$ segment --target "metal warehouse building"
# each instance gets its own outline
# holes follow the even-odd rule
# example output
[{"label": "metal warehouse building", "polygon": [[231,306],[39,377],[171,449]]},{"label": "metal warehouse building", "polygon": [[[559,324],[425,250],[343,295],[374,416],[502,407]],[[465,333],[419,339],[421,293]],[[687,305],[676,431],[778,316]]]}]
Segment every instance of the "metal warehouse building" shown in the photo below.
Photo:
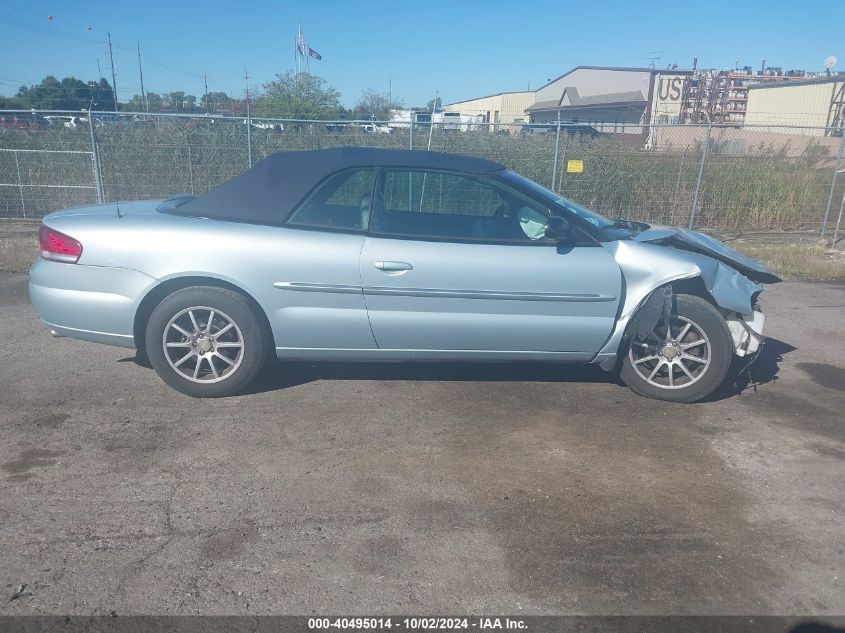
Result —
[{"label": "metal warehouse building", "polygon": [[532,122],[571,121],[588,123],[603,131],[633,131],[644,123],[673,123],[679,120],[685,78],[693,72],[687,70],[667,69],[579,66],[536,90],[536,102],[527,109]]},{"label": "metal warehouse building", "polygon": [[798,81],[772,83],[749,86],[745,124],[749,126],[759,126],[759,130],[778,131],[774,126],[812,126],[802,129],[797,128],[792,132],[809,135],[839,135],[838,131],[845,123],[845,75],[839,74],[828,77]]},{"label": "metal warehouse building", "polygon": [[578,66],[535,91],[505,92],[449,104],[443,107],[448,111],[457,112],[464,116],[482,116],[488,123],[547,123],[557,121],[585,123],[597,127],[600,131],[641,133],[648,124],[679,122],[685,82],[692,72],[688,70],[589,66]]},{"label": "metal warehouse building", "polygon": [[444,110],[459,113],[463,116],[483,116],[485,122],[506,124],[511,123],[520,123],[527,120],[526,109],[535,102],[535,91],[522,91],[520,92],[505,92],[445,105]]}]

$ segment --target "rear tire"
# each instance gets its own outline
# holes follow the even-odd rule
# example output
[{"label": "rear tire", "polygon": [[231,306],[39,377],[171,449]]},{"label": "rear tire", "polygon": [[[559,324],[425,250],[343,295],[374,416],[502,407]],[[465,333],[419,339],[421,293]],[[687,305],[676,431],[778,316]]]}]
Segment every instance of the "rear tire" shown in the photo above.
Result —
[{"label": "rear tire", "polygon": [[230,396],[241,392],[260,374],[266,363],[271,345],[271,338],[266,325],[244,296],[227,289],[209,286],[196,286],[179,290],[169,295],[153,310],[146,327],[145,346],[150,363],[164,382],[188,396],[212,398]]},{"label": "rear tire", "polygon": [[686,403],[696,402],[712,394],[724,381],[731,367],[733,356],[733,341],[724,318],[711,304],[697,296],[680,294],[674,296],[670,336],[666,336],[666,326],[662,319],[650,334],[642,339],[632,339],[624,353],[620,375],[625,384],[637,394],[656,399]]}]

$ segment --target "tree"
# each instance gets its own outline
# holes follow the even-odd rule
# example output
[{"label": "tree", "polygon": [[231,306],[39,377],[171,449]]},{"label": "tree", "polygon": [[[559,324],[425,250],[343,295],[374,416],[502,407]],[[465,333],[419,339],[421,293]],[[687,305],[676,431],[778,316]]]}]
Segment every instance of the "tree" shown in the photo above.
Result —
[{"label": "tree", "polygon": [[85,82],[75,77],[69,77],[59,80],[54,76],[50,75],[45,77],[39,84],[30,86],[24,85],[20,86],[14,98],[18,108],[33,109],[77,110],[86,109],[91,105],[98,110],[114,110],[114,92],[106,79],[102,78],[97,82],[92,80]]},{"label": "tree", "polygon": [[230,108],[231,98],[224,92],[212,92],[202,96],[200,102],[202,108],[211,112],[218,110],[224,110]]},{"label": "tree", "polygon": [[[165,95],[165,107],[176,112],[183,112],[186,108],[186,100],[187,96],[184,91],[174,91]],[[194,101],[195,97],[193,97]]]},{"label": "tree", "polygon": [[113,88],[106,79],[101,77],[96,86],[96,90],[95,101],[99,110],[115,110],[116,108],[115,94]]},{"label": "tree", "polygon": [[135,94],[130,100],[123,105],[124,109],[129,112],[146,112],[146,105],[141,95]]},{"label": "tree", "polygon": [[400,109],[404,108],[404,104],[399,101],[391,101],[387,93],[379,92],[372,90],[364,90],[353,109],[353,117],[361,119],[374,117],[380,119],[390,119],[390,110]]},{"label": "tree", "polygon": [[318,119],[319,118],[336,118],[345,112],[340,101],[340,92],[330,85],[321,77],[305,72],[295,75],[292,70],[282,74],[277,74],[275,80],[263,85],[264,91],[256,100],[254,106],[254,115],[266,117]]},{"label": "tree", "polygon": [[442,101],[439,96],[435,99],[429,100],[426,105],[425,110],[429,112],[435,111],[436,112],[442,111]]},{"label": "tree", "polygon": [[146,94],[148,106],[150,112],[158,112],[162,110],[163,104],[163,100],[162,96],[155,92],[147,92]]}]

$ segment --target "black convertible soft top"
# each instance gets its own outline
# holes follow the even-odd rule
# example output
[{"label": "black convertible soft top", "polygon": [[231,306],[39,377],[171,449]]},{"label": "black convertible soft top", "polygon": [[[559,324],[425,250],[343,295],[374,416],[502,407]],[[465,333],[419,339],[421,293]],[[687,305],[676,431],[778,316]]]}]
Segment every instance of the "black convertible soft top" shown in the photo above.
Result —
[{"label": "black convertible soft top", "polygon": [[246,172],[203,195],[163,212],[170,214],[254,223],[273,224],[283,221],[307,194],[326,177],[339,170],[358,167],[399,167],[446,170],[481,175],[506,170],[505,166],[494,161],[466,156],[425,151],[348,147],[332,149],[275,153],[258,163]]}]

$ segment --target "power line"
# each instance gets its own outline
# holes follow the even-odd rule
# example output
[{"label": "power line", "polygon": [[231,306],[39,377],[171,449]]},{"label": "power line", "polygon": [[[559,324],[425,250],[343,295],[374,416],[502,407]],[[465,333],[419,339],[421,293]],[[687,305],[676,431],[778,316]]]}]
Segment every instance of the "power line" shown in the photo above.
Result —
[{"label": "power line", "polygon": [[94,38],[81,35],[51,27],[46,27],[37,23],[30,21],[5,11],[0,11],[0,15],[8,22],[17,27],[43,34],[55,36],[82,42],[90,43],[103,44],[101,40]]},{"label": "power line", "polygon": [[[115,106],[117,103],[118,95],[127,92],[116,88],[116,69],[114,61],[114,49],[134,53],[140,57],[140,47],[137,43],[135,47],[117,40],[112,40],[109,32],[105,41],[95,37],[91,37],[60,29],[52,26],[48,27],[11,13],[0,10],[0,15],[7,24],[35,33],[82,43],[95,44],[108,47],[112,74],[112,87],[115,97]],[[143,54],[146,61],[166,71],[194,78],[203,80],[206,94],[209,77],[206,72],[201,73],[193,71],[173,62],[169,59],[144,49]],[[18,77],[6,77],[12,81],[21,81],[18,86],[3,82],[3,86],[18,87],[25,84],[38,85],[37,81],[24,80]],[[142,85],[142,98],[146,92]],[[139,58],[139,75],[142,73]]]},{"label": "power line", "polygon": [[[108,45],[126,52],[135,52],[136,48],[128,44],[115,40],[110,43],[94,37],[85,36],[53,27],[47,27],[13,14],[0,10],[0,15],[7,22],[14,26],[37,33],[84,43],[103,45]],[[203,74],[187,69],[145,49],[144,54],[150,62],[172,72],[202,79]]]}]

